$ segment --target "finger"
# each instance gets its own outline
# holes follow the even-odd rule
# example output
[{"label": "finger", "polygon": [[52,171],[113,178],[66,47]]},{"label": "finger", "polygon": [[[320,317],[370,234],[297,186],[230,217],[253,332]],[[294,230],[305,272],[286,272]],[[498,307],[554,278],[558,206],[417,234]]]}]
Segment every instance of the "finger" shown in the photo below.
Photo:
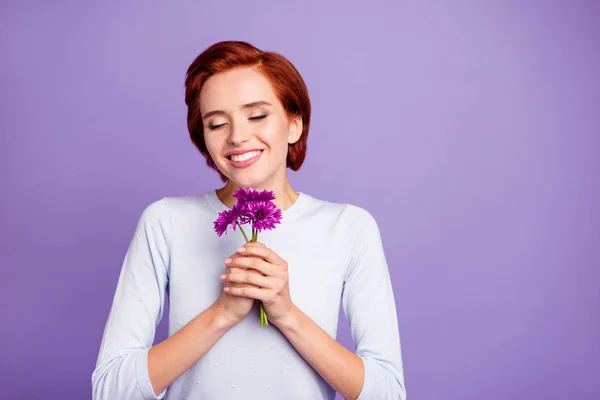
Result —
[{"label": "finger", "polygon": [[242,268],[232,267],[227,266],[225,271],[224,274],[225,275],[231,274],[235,274],[243,272],[247,270],[246,268]]},{"label": "finger", "polygon": [[[251,242],[247,243],[243,246],[239,248],[232,254],[228,257],[231,258],[241,257],[245,256],[245,252],[246,246],[254,248],[256,248],[267,247],[263,244],[258,242]],[[245,249],[241,251],[240,250],[240,249]]]},{"label": "finger", "polygon": [[[235,274],[242,273],[248,270],[243,268],[230,267],[226,267],[226,270],[224,275]],[[228,283],[233,286],[239,287],[243,286],[242,284],[234,283]],[[225,282],[221,279],[220,279],[223,284]]]},{"label": "finger", "polygon": [[278,267],[267,262],[261,258],[250,256],[246,257],[230,258],[225,260],[225,264],[231,267],[235,267],[248,269],[252,269],[257,271],[264,275],[271,276],[279,276],[277,272]]},{"label": "finger", "polygon": [[284,268],[287,268],[287,263],[278,255],[274,251],[270,249],[265,246],[245,246],[238,249],[237,252],[244,255],[249,256],[254,256],[262,258],[266,261],[272,264],[277,265]]},{"label": "finger", "polygon": [[225,283],[242,284],[248,284],[263,288],[274,289],[276,285],[276,282],[274,282],[270,279],[255,271],[249,270],[245,270],[240,272],[221,275],[220,279]]},{"label": "finger", "polygon": [[263,243],[259,242],[249,242],[245,244],[244,247],[265,247],[267,246]]},{"label": "finger", "polygon": [[234,296],[251,298],[263,301],[268,298],[268,289],[261,289],[254,287],[247,286],[243,287],[232,287],[226,286],[223,290],[227,293]]},{"label": "finger", "polygon": [[[240,247],[241,248],[251,247],[256,248],[264,248],[267,246],[266,245],[260,242],[249,242]],[[234,257],[238,256],[243,255],[243,252],[239,252],[239,249],[238,249],[229,257]]]}]

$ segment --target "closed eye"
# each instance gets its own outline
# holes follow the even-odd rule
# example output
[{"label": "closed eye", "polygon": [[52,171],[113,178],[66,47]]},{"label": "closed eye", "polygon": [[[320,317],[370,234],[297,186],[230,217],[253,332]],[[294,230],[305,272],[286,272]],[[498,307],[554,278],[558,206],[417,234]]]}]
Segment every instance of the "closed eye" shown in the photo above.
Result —
[{"label": "closed eye", "polygon": [[262,115],[258,116],[248,118],[251,120],[259,120],[263,119],[267,117],[267,115]]},{"label": "closed eye", "polygon": [[[264,114],[266,115],[262,115],[251,117],[249,117],[249,120],[256,121],[261,120],[267,117],[268,115]],[[222,124],[214,125],[210,125],[208,126],[209,130],[215,130],[220,128],[226,125],[228,123],[224,123]]]},{"label": "closed eye", "polygon": [[225,123],[217,125],[210,125],[208,126],[209,130],[215,130],[227,124]]}]

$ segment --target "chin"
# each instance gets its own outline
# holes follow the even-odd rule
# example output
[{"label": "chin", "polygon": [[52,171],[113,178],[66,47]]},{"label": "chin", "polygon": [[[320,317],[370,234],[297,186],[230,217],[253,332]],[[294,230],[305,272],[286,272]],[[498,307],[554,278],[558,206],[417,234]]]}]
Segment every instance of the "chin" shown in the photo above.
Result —
[{"label": "chin", "polygon": [[225,170],[229,173],[226,175],[232,183],[234,183],[241,188],[265,188],[271,186],[270,184],[278,181],[278,169],[267,168],[263,165],[254,165],[249,168],[243,169],[235,169],[229,168]]},{"label": "chin", "polygon": [[233,174],[230,176],[230,180],[235,183],[241,188],[256,188],[263,185],[266,181],[265,177],[254,176],[254,174],[248,174],[243,172],[241,173]]}]

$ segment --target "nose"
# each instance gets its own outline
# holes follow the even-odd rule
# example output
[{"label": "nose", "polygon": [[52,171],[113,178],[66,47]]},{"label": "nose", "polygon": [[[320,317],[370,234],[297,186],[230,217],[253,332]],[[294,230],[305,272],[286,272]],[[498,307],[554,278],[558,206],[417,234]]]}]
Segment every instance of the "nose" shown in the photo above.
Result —
[{"label": "nose", "polygon": [[237,123],[232,123],[228,138],[228,142],[232,145],[237,145],[248,141],[251,135],[250,131],[250,127],[245,124],[239,122]]}]

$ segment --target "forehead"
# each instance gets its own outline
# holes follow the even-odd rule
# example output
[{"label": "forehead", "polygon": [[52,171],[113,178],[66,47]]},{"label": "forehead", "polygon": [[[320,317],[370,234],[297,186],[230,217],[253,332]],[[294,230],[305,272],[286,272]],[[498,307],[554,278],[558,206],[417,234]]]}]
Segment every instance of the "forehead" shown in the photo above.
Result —
[{"label": "forehead", "polygon": [[267,101],[274,105],[278,103],[278,100],[270,82],[264,75],[253,68],[249,67],[239,68],[216,74],[207,79],[200,93],[200,105],[202,112],[206,112],[216,109],[227,109],[236,108],[242,105],[258,101]]}]

